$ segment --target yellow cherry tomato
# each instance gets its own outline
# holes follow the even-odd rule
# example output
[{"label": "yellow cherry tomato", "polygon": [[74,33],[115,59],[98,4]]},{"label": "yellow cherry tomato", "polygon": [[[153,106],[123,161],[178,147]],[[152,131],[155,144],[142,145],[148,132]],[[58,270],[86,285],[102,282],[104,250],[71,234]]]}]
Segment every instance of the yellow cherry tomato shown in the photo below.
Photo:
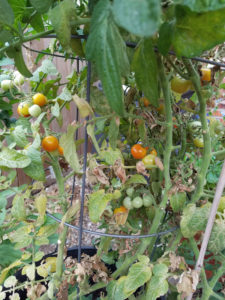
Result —
[{"label": "yellow cherry tomato", "polygon": [[174,92],[182,94],[186,92],[190,89],[191,85],[191,81],[190,80],[186,80],[182,78],[175,76],[177,77],[174,77],[171,81],[171,88]]},{"label": "yellow cherry tomato", "polygon": [[201,70],[200,68],[201,75],[201,79],[204,81],[206,81],[210,82],[212,78],[212,76],[211,69],[207,68],[202,68]]},{"label": "yellow cherry tomato", "polygon": [[153,148],[150,153],[151,154],[157,156],[157,151]]},{"label": "yellow cherry tomato", "polygon": [[29,117],[30,116],[29,111],[30,104],[26,102],[23,102],[19,104],[17,109],[17,113],[21,116],[25,117]]},{"label": "yellow cherry tomato", "polygon": [[199,148],[204,148],[204,142],[203,138],[199,137],[196,138],[195,137],[193,141],[195,146]]},{"label": "yellow cherry tomato", "polygon": [[40,93],[36,93],[32,98],[33,99],[33,103],[39,105],[41,107],[45,105],[46,105],[47,101],[47,100],[46,96]]},{"label": "yellow cherry tomato", "polygon": [[146,156],[142,159],[142,161],[145,166],[145,168],[150,169],[155,165],[155,158],[156,156],[152,154],[150,154]]}]

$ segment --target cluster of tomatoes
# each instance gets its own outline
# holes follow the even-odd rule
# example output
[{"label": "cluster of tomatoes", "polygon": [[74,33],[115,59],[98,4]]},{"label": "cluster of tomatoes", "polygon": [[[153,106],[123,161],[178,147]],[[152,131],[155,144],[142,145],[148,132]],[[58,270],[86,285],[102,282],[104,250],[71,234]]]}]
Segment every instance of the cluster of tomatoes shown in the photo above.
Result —
[{"label": "cluster of tomatoes", "polygon": [[131,149],[131,153],[133,157],[134,158],[140,160],[138,159],[142,159],[142,161],[146,169],[151,169],[155,164],[155,157],[157,156],[157,152],[154,148],[147,156],[147,153],[148,147],[144,147],[140,144],[134,144]]},{"label": "cluster of tomatoes", "polygon": [[124,198],[123,202],[123,206],[127,209],[129,210],[135,208],[137,209],[143,207],[141,206],[147,207],[151,206],[151,205],[153,201],[152,197],[154,197],[150,194],[148,194],[141,196],[135,196],[134,198],[134,189],[132,186],[130,189],[129,187],[126,191],[127,196]]},{"label": "cluster of tomatoes", "polygon": [[14,85],[18,87],[19,86],[21,86],[24,82],[25,81],[23,75],[21,75],[18,71],[14,71],[16,72],[13,72],[12,78],[14,79],[10,80],[12,79],[6,79],[1,81],[1,88],[4,90],[2,91],[7,91],[11,89]]},{"label": "cluster of tomatoes", "polygon": [[17,112],[20,116],[27,117],[31,116],[34,117],[38,117],[41,113],[42,112],[41,107],[45,106],[47,104],[47,100],[46,96],[40,93],[36,93],[32,98],[32,102],[28,101],[21,102],[18,106],[17,111]]},{"label": "cluster of tomatoes", "polygon": [[[47,100],[46,96],[40,93],[36,93],[32,98],[32,103],[27,101],[21,102],[18,106],[17,111],[20,116],[27,117],[31,116],[34,117],[38,117],[41,113],[42,112],[41,108],[47,104]],[[57,150],[60,155],[63,155],[63,149],[59,144],[59,143],[58,139],[54,136],[49,135],[49,136],[44,137],[42,141],[42,147],[45,151],[49,152],[53,152]]]}]

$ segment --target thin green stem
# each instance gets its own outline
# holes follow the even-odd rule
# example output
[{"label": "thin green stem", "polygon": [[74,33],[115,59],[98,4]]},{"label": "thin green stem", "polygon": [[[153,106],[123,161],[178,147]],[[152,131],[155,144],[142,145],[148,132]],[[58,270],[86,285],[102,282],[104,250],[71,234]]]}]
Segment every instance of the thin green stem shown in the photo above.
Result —
[{"label": "thin green stem", "polygon": [[218,268],[216,272],[212,278],[209,283],[209,286],[213,289],[217,282],[220,278],[221,277],[224,275],[225,271],[225,260],[222,265]]},{"label": "thin green stem", "polygon": [[192,63],[189,59],[184,58],[183,61],[190,75],[191,80],[195,89],[196,93],[200,106],[199,112],[200,120],[202,125],[202,129],[204,144],[203,154],[201,166],[200,170],[197,176],[197,183],[195,191],[192,196],[191,201],[192,203],[196,203],[200,198],[202,196],[205,179],[210,162],[211,158],[211,141],[210,134],[207,121],[206,112],[206,101],[203,97],[201,90],[200,78],[198,73],[194,68],[193,64]]}]

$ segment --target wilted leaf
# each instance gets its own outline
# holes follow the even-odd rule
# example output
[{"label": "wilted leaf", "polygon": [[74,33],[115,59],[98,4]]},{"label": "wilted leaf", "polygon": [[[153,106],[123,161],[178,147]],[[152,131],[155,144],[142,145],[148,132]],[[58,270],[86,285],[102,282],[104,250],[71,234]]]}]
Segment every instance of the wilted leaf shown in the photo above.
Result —
[{"label": "wilted leaf", "polygon": [[94,125],[89,124],[87,127],[87,132],[88,134],[91,138],[95,148],[98,154],[100,155],[100,149],[97,141],[95,135],[95,129]]},{"label": "wilted leaf", "polygon": [[180,223],[181,231],[184,237],[189,238],[189,237],[193,237],[198,231],[205,230],[210,211],[211,205],[212,204],[208,203],[202,207],[196,207],[195,204],[189,204],[183,211],[183,213],[182,218]]},{"label": "wilted leaf", "polygon": [[92,174],[94,174],[99,182],[105,185],[109,185],[109,181],[108,178],[103,171],[101,166],[99,166],[95,167],[92,171]]},{"label": "wilted leaf", "polygon": [[113,166],[113,170],[116,176],[120,179],[122,183],[125,183],[127,178],[125,169],[124,168],[120,159],[116,160],[116,161]]},{"label": "wilted leaf", "polygon": [[60,140],[60,144],[61,146],[64,150],[64,156],[67,161],[70,165],[74,171],[79,173],[81,170],[81,169],[78,156],[76,151],[76,147],[74,139],[74,135],[76,130],[77,130],[77,127],[72,125],[68,125],[67,129],[67,133],[65,133],[61,136]]},{"label": "wilted leaf", "polygon": [[162,171],[164,170],[164,167],[162,162],[160,158],[159,157],[155,157],[155,163],[158,168]]},{"label": "wilted leaf", "polygon": [[199,273],[195,270],[188,270],[190,271],[186,271],[181,274],[179,281],[176,286],[179,293],[182,293],[182,296],[185,297],[194,292],[195,292],[198,283],[199,277]]},{"label": "wilted leaf", "polygon": [[14,268],[22,264],[23,263],[19,260],[17,260],[11,264],[6,268],[2,270],[1,269],[0,279],[0,283],[1,285],[4,281],[9,271]]},{"label": "wilted leaf", "polygon": [[149,177],[150,176],[147,172],[144,164],[142,161],[140,161],[136,163],[136,167],[137,173],[139,173],[145,176]]},{"label": "wilted leaf", "polygon": [[84,118],[90,115],[93,115],[93,111],[89,104],[85,99],[81,98],[77,95],[74,95],[73,98],[74,101],[79,110],[79,112],[82,118]]}]

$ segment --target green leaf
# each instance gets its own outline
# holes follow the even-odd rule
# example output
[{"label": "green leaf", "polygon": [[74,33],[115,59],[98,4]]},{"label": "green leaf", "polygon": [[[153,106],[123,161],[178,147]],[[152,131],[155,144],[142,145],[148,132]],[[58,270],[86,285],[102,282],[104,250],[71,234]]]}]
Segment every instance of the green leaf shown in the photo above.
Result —
[{"label": "green leaf", "polygon": [[41,15],[38,13],[36,13],[31,19],[30,23],[33,28],[38,32],[43,32],[45,29]]},{"label": "green leaf", "polygon": [[163,263],[159,263],[159,264],[154,265],[153,270],[152,270],[154,275],[160,277],[166,278],[167,276],[168,271],[168,267],[164,264]]},{"label": "green leaf", "polygon": [[133,58],[132,67],[135,73],[135,77],[137,84],[138,88],[143,91],[144,95],[154,106],[158,107],[158,78],[157,63],[156,58],[151,39],[144,39],[138,46],[136,50]]},{"label": "green leaf", "polygon": [[43,60],[41,66],[35,70],[32,77],[29,79],[32,81],[38,82],[40,80],[40,76],[43,75],[42,73],[54,76],[57,76],[58,74],[58,72],[55,66],[52,62],[51,60],[47,59],[45,60]]},{"label": "green leaf", "polygon": [[29,78],[33,75],[32,74],[28,69],[24,60],[23,56],[22,49],[21,47],[17,48],[12,48],[12,47],[7,50],[7,54],[9,57],[14,59],[15,65],[18,71],[24,76]]},{"label": "green leaf", "polygon": [[77,127],[72,125],[68,125],[67,129],[67,133],[65,133],[61,136],[60,140],[60,144],[61,146],[64,150],[64,156],[67,161],[75,172],[81,172],[81,169],[78,156],[76,150],[76,145],[74,140],[74,136],[75,132],[77,129]]},{"label": "green leaf", "polygon": [[225,248],[225,222],[220,220],[216,220],[213,226],[212,232],[210,238],[208,246],[208,248],[212,253],[216,254],[223,251]]},{"label": "green leaf", "polygon": [[117,161],[115,160],[121,159],[123,162],[123,157],[121,151],[118,149],[116,149],[114,150],[109,147],[106,151],[101,151],[101,153],[100,158],[105,161],[108,165],[115,165],[113,164]]},{"label": "green leaf", "polygon": [[97,87],[93,86],[91,86],[91,98],[90,100],[91,106],[95,112],[103,116],[112,113],[112,111],[106,98],[102,90],[101,92]]},{"label": "green leaf", "polygon": [[126,276],[122,276],[116,281],[111,281],[107,286],[107,294],[108,300],[124,300],[126,299],[136,291],[134,289],[132,292],[128,293],[125,292]]},{"label": "green leaf", "polygon": [[175,194],[170,197],[170,203],[172,208],[174,212],[178,212],[182,210],[185,204],[186,200],[186,193],[184,192],[179,192]]},{"label": "green leaf", "polygon": [[53,235],[57,232],[57,229],[59,225],[58,223],[53,223],[55,224],[50,224],[42,226],[39,230],[37,234],[37,237],[46,238],[47,238]]},{"label": "green leaf", "polygon": [[113,20],[111,12],[111,3],[107,0],[100,0],[95,7],[91,21],[90,33],[86,45],[86,53],[87,59],[96,63],[97,71],[98,74],[102,83],[103,89],[110,106],[118,115],[123,116],[124,114],[124,109],[122,85],[121,74],[127,74],[129,67],[129,63],[126,52],[126,47],[117,27]]},{"label": "green leaf", "polygon": [[54,105],[52,106],[51,107],[51,111],[52,115],[56,117],[56,118],[59,117],[60,113],[60,110],[58,102],[56,101]]},{"label": "green leaf", "polygon": [[87,133],[91,138],[95,148],[98,154],[100,155],[100,149],[97,141],[95,135],[95,126],[90,124],[87,126]]},{"label": "green leaf", "polygon": [[4,24],[11,25],[14,23],[14,14],[12,9],[7,0],[1,0],[0,3],[0,22]]},{"label": "green leaf", "polygon": [[151,300],[155,300],[159,297],[165,295],[167,292],[169,287],[168,286],[168,282],[164,279],[160,277],[156,276],[153,276],[150,281],[151,282],[147,285],[146,298],[146,299]]},{"label": "green leaf", "polygon": [[212,48],[218,44],[224,42],[225,38],[225,30],[224,21],[225,9],[216,10],[211,12],[201,13],[192,12],[190,9],[179,6],[176,9],[176,20],[174,36],[173,41],[173,47],[177,55],[177,56],[181,56],[192,57],[197,55],[201,55],[203,51],[207,50]]},{"label": "green leaf", "polygon": [[69,91],[67,87],[63,88],[63,89],[60,95],[56,97],[58,98],[56,99],[59,99],[65,101],[71,101],[72,97],[72,95],[70,91]]},{"label": "green leaf", "polygon": [[45,181],[45,174],[42,160],[40,151],[31,146],[31,147],[28,148],[26,152],[27,156],[31,159],[31,163],[25,168],[23,170],[25,173],[26,174],[32,178],[32,179],[40,181]]},{"label": "green leaf", "polygon": [[125,184],[127,185],[138,184],[147,184],[147,182],[143,175],[138,174],[134,174],[136,175],[133,175],[127,180]]},{"label": "green leaf", "polygon": [[180,224],[182,235],[187,238],[192,237],[199,231],[204,230],[206,226],[210,211],[211,205],[212,204],[208,203],[202,207],[196,207],[195,204],[189,204],[183,211],[183,213]]},{"label": "green leaf", "polygon": [[26,210],[24,202],[24,195],[22,194],[16,194],[14,198],[13,199],[11,212],[13,217],[18,220],[21,221],[26,219]]},{"label": "green leaf", "polygon": [[14,245],[7,239],[8,240],[3,240],[1,244],[0,245],[0,254],[1,260],[0,264],[2,268],[4,268],[6,267],[22,256],[22,252],[19,250],[14,249]]},{"label": "green leaf", "polygon": [[191,10],[199,13],[202,12],[206,12],[220,9],[225,7],[225,1],[217,0],[209,0],[211,1],[205,0],[175,0],[174,3],[189,7]]},{"label": "green leaf", "polygon": [[30,164],[31,163],[31,159],[23,154],[22,154],[17,151],[13,149],[3,148],[3,149],[0,153],[0,166],[2,167],[4,166],[10,168],[24,168]]},{"label": "green leaf", "polygon": [[93,223],[97,223],[99,220],[107,205],[110,200],[112,200],[113,196],[112,194],[105,194],[105,191],[103,190],[99,190],[89,195],[89,199],[88,203],[89,213],[90,218]]},{"label": "green leaf", "polygon": [[117,141],[119,133],[119,123],[118,125],[119,121],[118,123],[115,116],[114,118],[112,118],[110,122],[108,136],[109,142],[113,150],[115,149],[117,145]]},{"label": "green leaf", "polygon": [[160,23],[161,11],[160,1],[156,0],[144,0],[140,1],[132,0],[126,1],[128,0],[114,0],[113,7],[114,17],[118,25],[122,27],[133,34],[143,37],[148,37],[153,35],[157,30]]},{"label": "green leaf", "polygon": [[64,0],[64,1],[59,3],[59,4],[49,11],[49,17],[59,40],[62,46],[67,52],[72,53],[71,48],[71,23],[77,19],[76,13],[75,4],[73,0]]},{"label": "green leaf", "polygon": [[174,22],[165,22],[160,26],[159,33],[159,37],[157,47],[158,45],[158,50],[159,50],[161,54],[165,55],[169,54],[168,53],[172,42],[174,30]]},{"label": "green leaf", "polygon": [[125,289],[125,293],[129,293],[144,285],[147,281],[149,281],[152,275],[151,267],[146,264],[142,263],[144,262],[139,262],[134,264],[130,267],[129,272],[126,278],[126,282],[124,287]]},{"label": "green leaf", "polygon": [[40,13],[42,14],[47,12],[51,6],[53,2],[53,0],[30,0],[31,5]]},{"label": "green leaf", "polygon": [[22,148],[26,146],[28,143],[28,141],[26,137],[27,133],[27,130],[20,125],[18,126],[16,126],[14,130],[12,132],[12,136],[17,145]]}]

